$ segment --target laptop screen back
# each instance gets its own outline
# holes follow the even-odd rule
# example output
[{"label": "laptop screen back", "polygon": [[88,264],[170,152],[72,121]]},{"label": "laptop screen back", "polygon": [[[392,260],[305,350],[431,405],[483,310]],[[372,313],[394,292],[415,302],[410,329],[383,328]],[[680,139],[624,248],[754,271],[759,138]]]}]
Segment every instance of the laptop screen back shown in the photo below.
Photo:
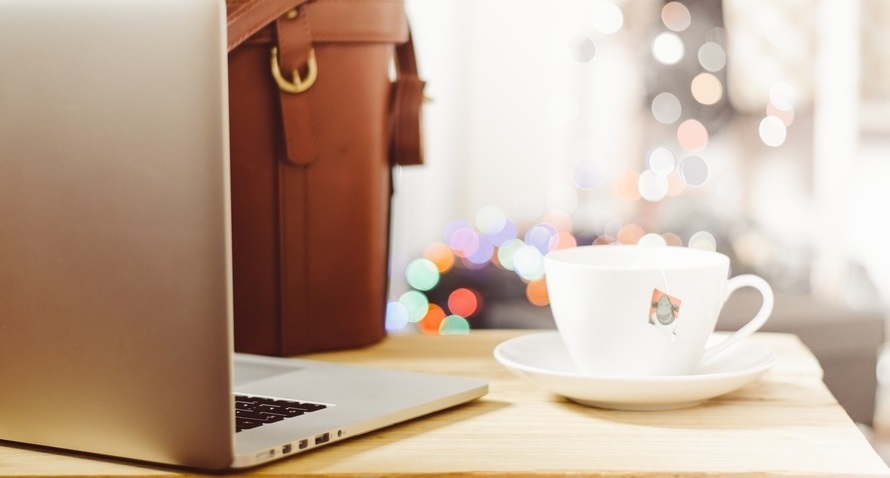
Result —
[{"label": "laptop screen back", "polygon": [[0,384],[0,438],[147,460],[211,467],[228,466],[232,453],[230,347],[231,281],[228,194],[228,153],[225,99],[225,5],[222,0],[9,0],[0,2]]}]

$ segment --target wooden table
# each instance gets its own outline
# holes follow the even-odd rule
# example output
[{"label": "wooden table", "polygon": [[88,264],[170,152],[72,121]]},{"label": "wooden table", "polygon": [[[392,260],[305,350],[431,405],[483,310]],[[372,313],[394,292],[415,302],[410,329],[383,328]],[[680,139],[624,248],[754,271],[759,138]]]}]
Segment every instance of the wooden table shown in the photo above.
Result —
[{"label": "wooden table", "polygon": [[[529,331],[474,331],[466,336],[397,335],[371,348],[354,351],[320,354],[310,357],[329,361],[481,377],[490,381],[490,394],[475,402],[253,470],[249,474],[304,476],[518,476],[677,476],[890,476],[889,470],[823,384],[819,363],[794,335],[758,333],[754,338],[779,354],[780,362],[758,381],[739,390],[688,409],[657,412],[622,412],[583,407],[551,394],[517,378],[492,358],[492,350],[500,341]],[[158,468],[80,455],[55,453],[7,444],[0,448],[0,475],[109,475],[152,476],[177,473],[169,468]]]}]

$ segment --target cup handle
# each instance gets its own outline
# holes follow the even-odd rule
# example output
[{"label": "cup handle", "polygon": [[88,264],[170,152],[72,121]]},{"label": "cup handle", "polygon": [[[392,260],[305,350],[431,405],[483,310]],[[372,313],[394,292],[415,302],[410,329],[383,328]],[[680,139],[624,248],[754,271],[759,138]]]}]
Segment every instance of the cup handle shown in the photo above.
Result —
[{"label": "cup handle", "polygon": [[723,305],[733,292],[742,287],[751,287],[756,289],[762,294],[762,304],[760,309],[750,321],[724,340],[705,349],[699,363],[705,363],[721,352],[727,349],[752,334],[763,326],[772,312],[774,301],[774,295],[771,287],[765,280],[758,276],[750,274],[743,274],[729,279],[722,301]]}]

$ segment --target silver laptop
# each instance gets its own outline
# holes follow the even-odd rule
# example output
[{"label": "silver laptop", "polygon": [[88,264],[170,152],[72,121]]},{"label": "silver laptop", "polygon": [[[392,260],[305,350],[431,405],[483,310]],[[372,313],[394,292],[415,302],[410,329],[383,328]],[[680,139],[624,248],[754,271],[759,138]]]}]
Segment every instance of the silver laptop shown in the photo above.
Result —
[{"label": "silver laptop", "polygon": [[5,0],[0,3],[0,439],[203,469],[248,467],[313,449],[485,395],[488,385],[475,379],[348,367],[315,362],[233,354],[226,90],[225,7],[223,0]]}]

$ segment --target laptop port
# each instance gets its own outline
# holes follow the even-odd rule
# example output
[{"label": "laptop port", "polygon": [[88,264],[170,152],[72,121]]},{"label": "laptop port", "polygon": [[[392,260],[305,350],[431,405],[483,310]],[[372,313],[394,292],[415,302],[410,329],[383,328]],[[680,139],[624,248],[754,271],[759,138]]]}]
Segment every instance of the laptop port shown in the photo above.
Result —
[{"label": "laptop port", "polygon": [[308,439],[301,439],[298,444],[298,448],[301,450],[305,449],[309,446],[309,442]]},{"label": "laptop port", "polygon": [[282,454],[284,455],[288,454],[292,452],[293,448],[291,444],[287,444],[282,447]]},{"label": "laptop port", "polygon": [[326,443],[331,440],[330,439],[330,434],[328,433],[324,433],[315,437],[315,444],[318,445]]}]

